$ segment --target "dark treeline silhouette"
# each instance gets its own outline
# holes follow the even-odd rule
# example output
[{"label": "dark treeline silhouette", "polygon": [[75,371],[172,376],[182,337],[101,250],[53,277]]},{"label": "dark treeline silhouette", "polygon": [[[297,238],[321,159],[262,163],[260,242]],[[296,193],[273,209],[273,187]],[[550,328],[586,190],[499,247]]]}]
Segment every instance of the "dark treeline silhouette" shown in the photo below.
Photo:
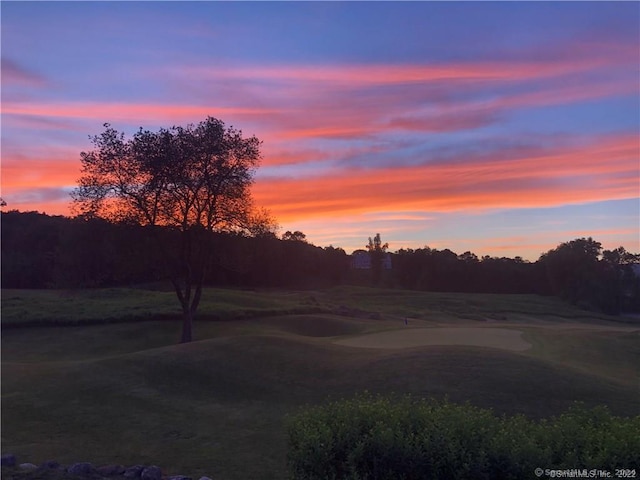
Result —
[{"label": "dark treeline silhouette", "polygon": [[482,293],[531,293],[547,295],[552,293],[547,282],[544,267],[539,262],[533,263],[526,262],[519,258],[499,258],[486,256],[481,259],[469,251],[459,255],[448,249],[439,250],[426,247],[417,250],[407,249],[400,250],[393,256],[394,268],[399,286],[410,289],[444,292],[450,291]]},{"label": "dark treeline silhouette", "polygon": [[[376,284],[385,287],[442,292],[504,293],[528,293],[557,296],[582,307],[614,314],[630,311],[640,311],[640,279],[634,271],[640,261],[640,256],[629,253],[623,248],[603,250],[600,243],[590,238],[581,238],[564,243],[544,254],[534,263],[518,258],[478,257],[469,251],[459,255],[447,249],[402,249],[392,254],[392,269],[383,271]],[[176,231],[161,227],[145,227],[123,223],[111,223],[104,220],[50,216],[34,212],[9,211],[1,213],[2,288],[84,288],[137,285],[166,280],[170,273],[158,246],[157,234],[164,236],[164,245],[180,241]],[[280,238],[269,232],[252,236],[227,233],[211,233],[212,254],[204,284],[211,286],[241,288],[323,288],[344,284],[373,285],[371,272],[351,270],[349,256],[340,248],[322,248],[309,243],[302,232],[287,232]],[[150,228],[157,228],[152,236]]]},{"label": "dark treeline silhouette", "polygon": [[[9,211],[1,213],[2,288],[87,288],[135,285],[168,280],[171,267],[164,258],[167,245],[181,243],[180,233],[170,228],[142,226],[123,223],[114,223],[95,218],[53,216],[32,212]],[[271,234],[248,236],[239,234],[210,232],[212,251],[204,283],[210,286],[253,288],[321,288],[344,283],[349,269],[348,255],[342,249],[330,247],[321,248],[299,239],[282,240]]]}]

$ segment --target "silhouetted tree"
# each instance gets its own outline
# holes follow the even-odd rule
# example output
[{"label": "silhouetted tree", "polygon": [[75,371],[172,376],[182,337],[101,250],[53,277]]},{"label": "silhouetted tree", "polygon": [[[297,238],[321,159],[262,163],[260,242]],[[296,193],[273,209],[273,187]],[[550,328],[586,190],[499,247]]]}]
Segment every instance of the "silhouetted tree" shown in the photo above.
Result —
[{"label": "silhouetted tree", "polygon": [[306,242],[306,235],[303,233],[299,231],[291,232],[292,231],[287,231],[282,235],[282,239],[286,241],[293,241]]},{"label": "silhouetted tree", "polygon": [[539,262],[545,267],[553,293],[574,303],[601,310],[607,313],[616,314],[624,310],[632,310],[637,308],[639,292],[638,278],[633,271],[633,265],[640,261],[640,256],[628,252],[622,247],[612,250],[602,251],[601,243],[589,238],[581,238],[562,244],[541,256]]},{"label": "silhouetted tree", "polygon": [[623,311],[636,311],[640,306],[640,280],[634,271],[633,266],[640,263],[640,255],[627,252],[623,246],[613,250],[603,250],[602,255],[600,272],[602,283],[599,299],[600,307],[607,313],[617,314]]},{"label": "silhouetted tree", "polygon": [[129,140],[107,124],[102,135],[91,137],[95,150],[81,153],[82,175],[72,195],[75,209],[80,215],[101,217],[112,222],[124,222],[147,226],[157,234],[157,226],[176,232],[172,241],[165,242],[157,235],[170,266],[170,278],[183,311],[182,343],[192,341],[192,323],[201,298],[203,282],[213,253],[212,231],[268,231],[271,221],[265,213],[256,214],[249,190],[260,158],[260,142],[256,137],[244,138],[241,131],[225,126],[221,120],[210,117],[194,126],[174,127],[153,132],[141,129]]},{"label": "silhouetted tree", "polygon": [[384,259],[386,252],[389,247],[388,243],[383,244],[379,233],[377,233],[372,240],[371,236],[366,247],[369,253],[371,261],[372,283],[377,286],[380,282]]},{"label": "silhouetted tree", "polygon": [[601,244],[590,237],[577,239],[563,243],[541,256],[540,262],[545,265],[550,285],[554,294],[574,303],[582,303],[586,305],[592,302],[596,297],[595,293],[598,286],[598,261],[602,248]]}]

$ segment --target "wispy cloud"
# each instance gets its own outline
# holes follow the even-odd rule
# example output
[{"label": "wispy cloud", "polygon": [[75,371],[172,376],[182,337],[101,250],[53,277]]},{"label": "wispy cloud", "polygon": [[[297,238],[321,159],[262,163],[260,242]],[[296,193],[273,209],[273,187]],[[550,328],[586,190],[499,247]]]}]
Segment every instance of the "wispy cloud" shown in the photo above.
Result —
[{"label": "wispy cloud", "polygon": [[23,211],[32,211],[45,212],[50,215],[69,215],[68,203],[70,198],[69,193],[70,189],[62,187],[38,187],[40,188],[18,189],[3,189],[2,194],[4,199],[7,203],[7,209],[15,209]]},{"label": "wispy cloud", "polygon": [[564,76],[598,69],[607,68],[635,58],[637,51],[625,45],[613,44],[608,46],[602,45],[597,50],[585,48],[582,44],[566,48],[562,55],[553,51],[539,53],[540,59],[470,62],[456,62],[424,64],[389,64],[385,65],[367,64],[313,65],[238,66],[215,70],[205,66],[182,66],[178,69],[172,68],[164,72],[214,80],[223,78],[232,79],[252,79],[252,81],[270,81],[302,83],[328,83],[340,86],[366,85],[389,85],[447,81],[493,81],[508,82]]},{"label": "wispy cloud", "polygon": [[47,81],[45,77],[21,65],[17,62],[4,56],[1,58],[0,65],[3,86],[22,86],[26,85],[40,87],[47,85]]}]

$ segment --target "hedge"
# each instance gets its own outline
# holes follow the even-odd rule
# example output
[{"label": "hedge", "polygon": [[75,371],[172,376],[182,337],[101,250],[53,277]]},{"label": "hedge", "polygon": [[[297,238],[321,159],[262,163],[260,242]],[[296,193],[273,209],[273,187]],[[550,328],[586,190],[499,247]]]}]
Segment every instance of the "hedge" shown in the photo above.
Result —
[{"label": "hedge", "polygon": [[560,416],[537,421],[521,416],[497,416],[490,410],[442,401],[419,399],[375,396],[364,394],[351,399],[336,401],[323,406],[308,407],[288,419],[288,464],[291,478],[301,480],[396,480],[465,478],[470,479],[510,479],[533,478],[535,469],[599,469],[613,471],[620,468],[633,469],[640,475],[640,416],[625,418],[612,416],[605,406],[589,409],[578,403]]}]

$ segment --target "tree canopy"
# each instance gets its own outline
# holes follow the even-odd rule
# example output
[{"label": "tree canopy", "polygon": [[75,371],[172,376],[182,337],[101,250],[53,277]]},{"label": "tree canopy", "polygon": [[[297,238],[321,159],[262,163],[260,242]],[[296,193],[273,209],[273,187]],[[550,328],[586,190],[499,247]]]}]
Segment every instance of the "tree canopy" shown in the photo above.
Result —
[{"label": "tree canopy", "polygon": [[95,150],[81,153],[82,175],[72,195],[76,213],[147,225],[173,226],[185,230],[198,226],[209,230],[248,229],[254,227],[250,187],[260,159],[260,141],[255,137],[243,138],[241,131],[228,127],[220,120],[210,117],[197,125],[177,126],[155,132],[141,129],[129,140],[107,123],[102,134],[91,138]]}]

